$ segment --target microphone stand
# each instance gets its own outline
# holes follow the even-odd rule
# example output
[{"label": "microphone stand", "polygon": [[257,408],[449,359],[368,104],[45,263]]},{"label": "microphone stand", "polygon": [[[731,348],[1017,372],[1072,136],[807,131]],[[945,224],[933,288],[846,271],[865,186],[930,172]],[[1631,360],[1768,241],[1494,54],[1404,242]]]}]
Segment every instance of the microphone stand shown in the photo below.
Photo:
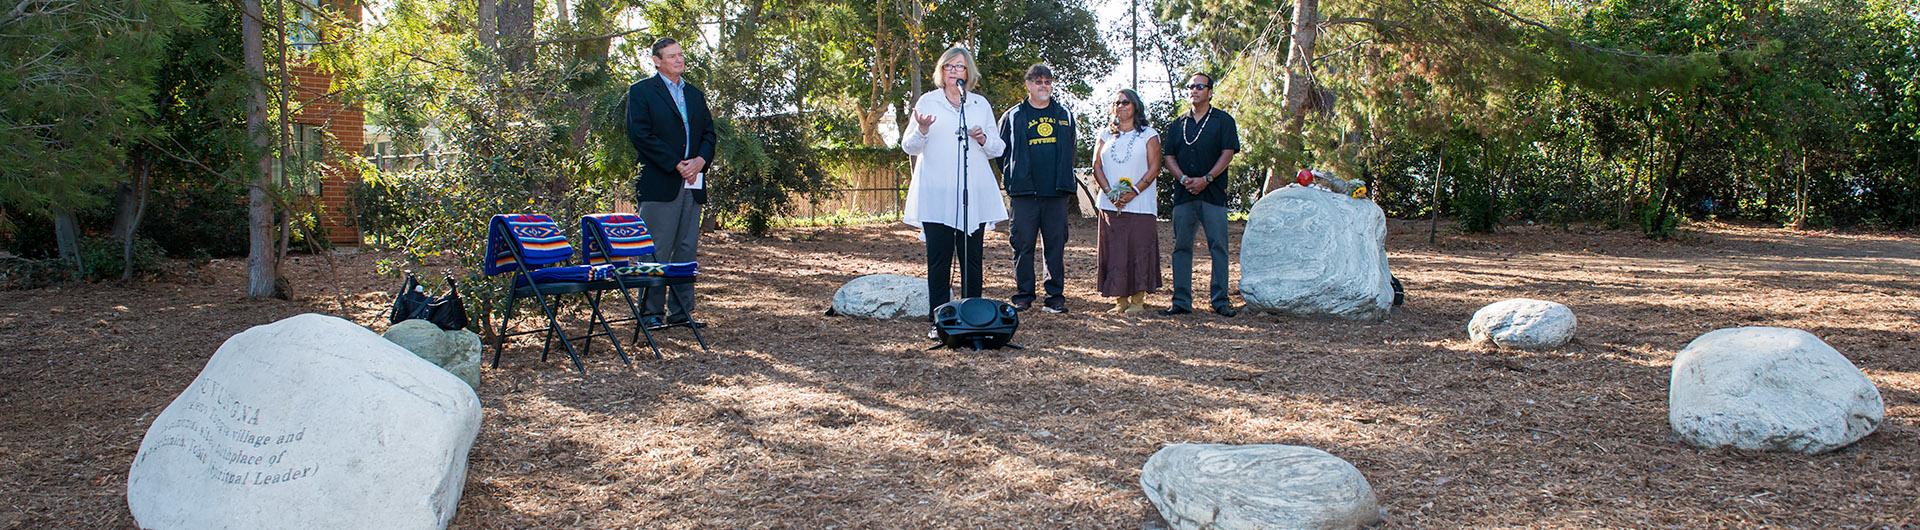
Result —
[{"label": "microphone stand", "polygon": [[962,101],[959,107],[960,124],[957,130],[957,139],[960,145],[960,155],[958,163],[960,186],[960,218],[962,237],[959,242],[961,247],[960,254],[961,295],[953,299],[962,299],[970,297],[968,287],[970,278],[968,272],[971,233],[970,218],[970,180],[968,172],[968,160],[970,153],[969,133],[966,115],[966,108],[971,101],[966,89],[966,81],[959,78],[956,82],[962,93]]}]

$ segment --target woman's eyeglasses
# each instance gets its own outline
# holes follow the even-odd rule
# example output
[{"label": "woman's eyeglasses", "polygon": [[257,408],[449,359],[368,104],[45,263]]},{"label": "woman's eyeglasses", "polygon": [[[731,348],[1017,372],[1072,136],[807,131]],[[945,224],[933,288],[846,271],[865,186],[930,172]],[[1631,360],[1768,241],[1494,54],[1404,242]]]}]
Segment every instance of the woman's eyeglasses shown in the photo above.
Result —
[{"label": "woman's eyeglasses", "polygon": [[1116,107],[1123,106],[1130,106],[1132,105],[1131,101],[1127,100],[1119,100],[1117,101],[1113,101],[1111,104]]},{"label": "woman's eyeglasses", "polygon": [[966,65],[962,64],[946,64],[948,65],[943,65],[943,69],[947,71],[962,71],[966,70]]}]

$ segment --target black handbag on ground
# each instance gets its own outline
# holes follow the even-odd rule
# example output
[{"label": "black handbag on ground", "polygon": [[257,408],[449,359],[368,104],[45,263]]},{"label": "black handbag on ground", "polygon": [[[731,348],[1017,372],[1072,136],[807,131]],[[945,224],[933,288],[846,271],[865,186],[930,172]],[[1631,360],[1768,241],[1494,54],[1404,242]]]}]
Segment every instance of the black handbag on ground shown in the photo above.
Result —
[{"label": "black handbag on ground", "polygon": [[444,330],[459,330],[467,327],[468,319],[463,302],[459,295],[457,284],[451,276],[445,278],[448,288],[447,295],[440,297],[429,296],[412,271],[407,271],[401,292],[396,296],[390,318],[390,324],[396,324],[405,320],[416,319],[425,320]]}]

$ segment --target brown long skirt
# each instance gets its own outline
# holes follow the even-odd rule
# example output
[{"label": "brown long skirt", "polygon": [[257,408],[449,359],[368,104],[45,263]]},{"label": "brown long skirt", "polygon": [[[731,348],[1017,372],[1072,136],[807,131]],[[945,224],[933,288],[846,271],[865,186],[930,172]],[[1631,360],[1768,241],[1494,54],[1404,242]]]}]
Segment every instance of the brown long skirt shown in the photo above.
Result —
[{"label": "brown long skirt", "polygon": [[1160,258],[1157,236],[1156,217],[1149,214],[1102,211],[1104,219],[1095,221],[1098,226],[1098,261],[1096,281],[1102,296],[1117,297],[1156,290],[1161,284]]}]

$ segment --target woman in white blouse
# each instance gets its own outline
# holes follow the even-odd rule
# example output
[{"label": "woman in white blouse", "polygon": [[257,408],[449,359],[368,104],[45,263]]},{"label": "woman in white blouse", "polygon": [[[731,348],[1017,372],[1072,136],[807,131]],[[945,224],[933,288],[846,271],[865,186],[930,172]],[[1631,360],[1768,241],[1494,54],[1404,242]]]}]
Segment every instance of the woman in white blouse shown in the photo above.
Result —
[{"label": "woman in white blouse", "polygon": [[988,160],[1001,155],[1006,145],[996,134],[988,134],[985,127],[993,125],[994,114],[985,97],[966,91],[979,83],[980,75],[970,51],[956,45],[940,55],[934,78],[938,88],[919,97],[913,107],[913,122],[904,133],[900,144],[908,155],[918,155],[904,205],[903,222],[921,229],[927,252],[929,311],[951,300],[951,269],[957,251],[962,262],[962,297],[981,297],[982,268],[982,239],[984,231],[1009,218]]},{"label": "woman in white blouse", "polygon": [[1141,117],[1145,110],[1138,94],[1134,90],[1122,89],[1111,99],[1112,127],[1101,133],[1096,142],[1093,169],[1096,183],[1104,193],[1096,199],[1096,205],[1102,212],[1098,225],[1098,260],[1096,282],[1101,294],[1116,299],[1112,312],[1141,313],[1146,311],[1145,296],[1161,285],[1156,221],[1158,193],[1155,178],[1160,171],[1162,156],[1160,139],[1154,129],[1146,125]]}]

